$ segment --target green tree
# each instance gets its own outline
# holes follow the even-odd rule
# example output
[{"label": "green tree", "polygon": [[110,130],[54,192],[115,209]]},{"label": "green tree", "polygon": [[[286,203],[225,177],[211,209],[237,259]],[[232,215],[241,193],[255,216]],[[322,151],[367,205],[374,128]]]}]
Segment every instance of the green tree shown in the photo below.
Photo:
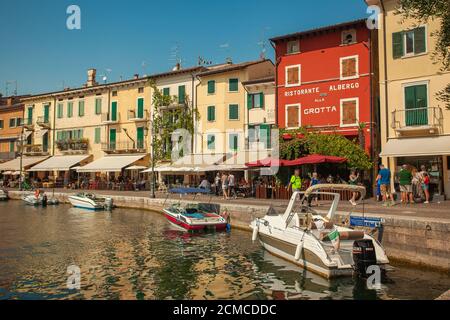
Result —
[{"label": "green tree", "polygon": [[[448,70],[450,66],[450,0],[399,0],[399,6],[397,10],[397,14],[401,14],[404,18],[411,18],[423,23],[433,19],[440,19],[440,30],[432,34],[437,40],[436,46],[434,54],[434,58],[442,64],[442,70]],[[450,111],[450,83],[447,87],[440,91],[437,95],[438,100],[444,102]]]}]

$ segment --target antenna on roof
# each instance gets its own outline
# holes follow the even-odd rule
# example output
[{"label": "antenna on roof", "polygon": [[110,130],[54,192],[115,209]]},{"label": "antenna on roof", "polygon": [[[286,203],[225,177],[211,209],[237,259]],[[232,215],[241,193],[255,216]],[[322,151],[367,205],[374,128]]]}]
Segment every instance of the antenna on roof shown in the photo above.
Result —
[{"label": "antenna on roof", "polygon": [[108,79],[107,73],[111,73],[112,71],[112,69],[108,68],[105,69],[105,74],[99,76],[101,77],[103,82],[105,83],[103,84],[106,84]]},{"label": "antenna on roof", "polygon": [[205,66],[212,65],[212,61],[208,60],[207,60],[204,58],[200,56],[198,58],[198,65],[201,66]]},{"label": "antenna on roof", "polygon": [[267,47],[267,43],[265,33],[265,31],[270,30],[270,27],[264,27],[261,33],[261,39],[257,44],[261,49],[259,56],[261,60],[265,60],[266,59]]},{"label": "antenna on roof", "polygon": [[170,58],[169,59],[171,66],[175,66],[173,67],[173,71],[180,70],[184,61],[185,60],[181,58],[180,51],[180,46],[178,42],[176,42],[175,46],[171,48]]}]

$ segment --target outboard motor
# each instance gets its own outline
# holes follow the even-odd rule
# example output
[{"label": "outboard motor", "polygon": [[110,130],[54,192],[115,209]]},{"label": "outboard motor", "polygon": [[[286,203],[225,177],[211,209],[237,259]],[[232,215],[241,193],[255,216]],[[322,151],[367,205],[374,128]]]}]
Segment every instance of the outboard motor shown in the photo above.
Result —
[{"label": "outboard motor", "polygon": [[105,209],[109,211],[111,211],[114,207],[113,203],[113,199],[111,198],[106,198],[105,201]]},{"label": "outboard motor", "polygon": [[375,249],[373,242],[369,239],[364,239],[362,240],[358,240],[354,242],[353,249],[353,254],[354,268],[356,273],[360,276],[366,278],[367,276],[367,270],[369,267],[377,264],[377,261]]},{"label": "outboard motor", "polygon": [[48,199],[47,195],[44,194],[42,200],[42,206],[46,207],[48,203]]}]

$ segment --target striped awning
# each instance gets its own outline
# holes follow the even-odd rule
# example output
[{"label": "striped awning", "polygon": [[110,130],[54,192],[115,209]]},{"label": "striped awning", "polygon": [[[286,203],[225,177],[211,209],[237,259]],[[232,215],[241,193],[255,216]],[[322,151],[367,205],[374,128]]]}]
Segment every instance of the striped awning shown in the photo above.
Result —
[{"label": "striped awning", "polygon": [[58,171],[69,171],[73,167],[89,159],[92,155],[69,155],[65,156],[55,156],[48,159],[38,164],[27,171],[30,172],[35,172]]}]

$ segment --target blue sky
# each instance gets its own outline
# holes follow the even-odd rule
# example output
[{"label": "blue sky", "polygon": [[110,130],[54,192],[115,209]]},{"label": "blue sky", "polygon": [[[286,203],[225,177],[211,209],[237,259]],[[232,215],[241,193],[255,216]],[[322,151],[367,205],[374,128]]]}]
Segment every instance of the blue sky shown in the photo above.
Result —
[{"label": "blue sky", "polygon": [[[184,67],[196,65],[198,55],[219,64],[229,56],[236,62],[257,59],[261,51],[260,40],[266,40],[268,58],[273,58],[273,50],[267,40],[271,37],[360,18],[366,16],[366,7],[363,0],[316,0],[312,1],[288,0],[208,0],[180,0],[158,1],[150,0],[0,0],[0,93],[5,94],[5,81],[17,80],[19,94],[46,92],[80,85],[86,81],[86,70],[92,67],[98,69],[98,75],[108,74],[108,82],[131,78],[134,73],[147,74],[169,70],[175,64],[174,55],[182,57]],[[66,29],[67,7],[76,3],[81,9],[81,30],[70,30]],[[9,94],[14,90],[15,84],[9,84]]]}]

